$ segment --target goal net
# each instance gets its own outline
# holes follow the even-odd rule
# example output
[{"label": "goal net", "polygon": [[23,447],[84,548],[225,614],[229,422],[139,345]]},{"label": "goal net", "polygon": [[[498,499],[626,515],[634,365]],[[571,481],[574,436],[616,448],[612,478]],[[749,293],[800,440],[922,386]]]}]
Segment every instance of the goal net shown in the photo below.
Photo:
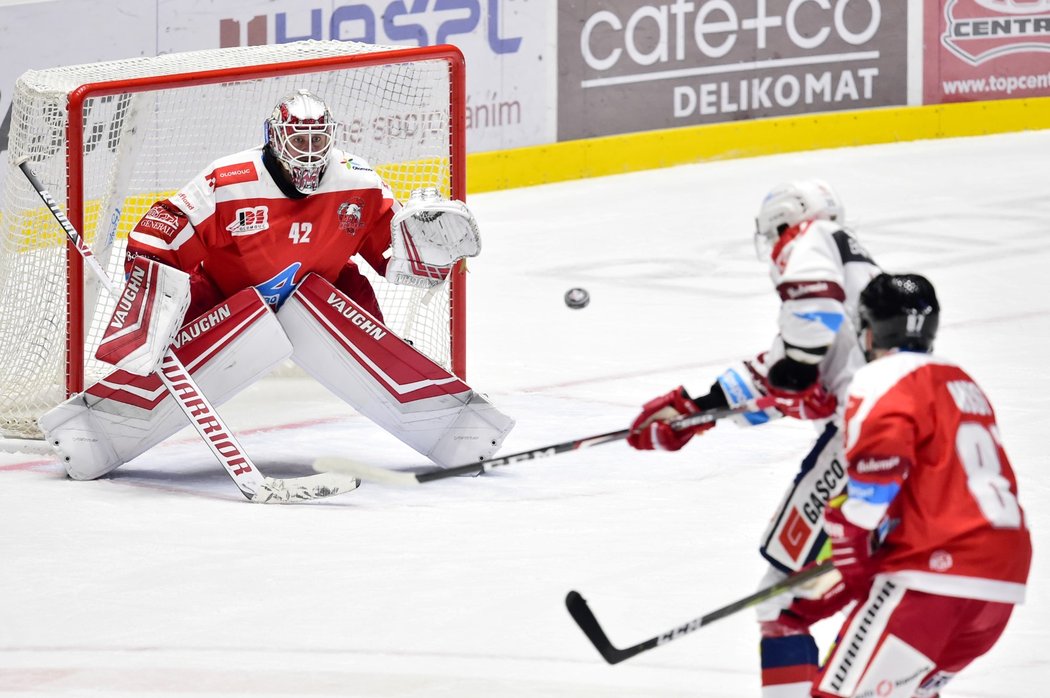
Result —
[{"label": "goal net", "polygon": [[[16,82],[0,212],[0,434],[11,437],[39,438],[36,419],[47,410],[112,370],[93,357],[114,302],[84,270],[78,255],[67,248],[65,235],[16,165],[24,156],[114,280],[122,279],[127,234],[154,201],[172,195],[214,159],[262,143],[264,120],[281,97],[302,87],[323,97],[340,125],[337,146],[369,161],[403,201],[415,187],[434,186],[449,198],[465,198],[462,54],[452,47],[397,48],[338,41],[301,41],[287,44],[208,50],[26,72]],[[464,367],[462,265],[436,293],[386,283],[362,260],[357,261],[374,285],[388,326],[432,359],[462,376]]]}]

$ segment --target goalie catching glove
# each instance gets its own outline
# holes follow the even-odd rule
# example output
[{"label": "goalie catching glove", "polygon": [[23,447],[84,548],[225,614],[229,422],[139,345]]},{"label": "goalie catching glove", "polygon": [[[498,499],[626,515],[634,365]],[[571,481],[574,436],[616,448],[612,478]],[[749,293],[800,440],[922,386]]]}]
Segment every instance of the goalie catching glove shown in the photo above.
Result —
[{"label": "goalie catching glove", "polygon": [[679,386],[670,392],[646,403],[632,424],[627,440],[632,447],[641,450],[661,450],[676,451],[681,449],[693,436],[714,427],[714,422],[708,422],[678,430],[673,429],[668,422],[700,411],[683,387]]},{"label": "goalie catching glove", "polygon": [[96,358],[130,373],[145,376],[156,371],[182,324],[190,302],[190,276],[182,271],[143,257],[136,257],[129,268],[125,284],[96,353]]},{"label": "goalie catching glove", "polygon": [[455,263],[460,259],[478,255],[481,247],[479,230],[474,216],[462,201],[443,199],[435,187],[414,190],[409,199],[393,217],[391,223],[391,255],[384,278],[393,283],[429,288],[444,282]]}]

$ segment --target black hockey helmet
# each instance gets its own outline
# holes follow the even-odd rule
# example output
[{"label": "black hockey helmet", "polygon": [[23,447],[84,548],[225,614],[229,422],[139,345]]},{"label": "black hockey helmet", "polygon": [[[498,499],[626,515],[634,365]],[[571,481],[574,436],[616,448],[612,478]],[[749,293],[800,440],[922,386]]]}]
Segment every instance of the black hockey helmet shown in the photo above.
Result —
[{"label": "black hockey helmet", "polygon": [[873,278],[861,293],[859,306],[860,332],[870,329],[872,349],[889,349],[896,348],[909,351],[931,352],[939,321],[939,304],[932,284],[923,276],[916,274],[889,274],[883,273]]}]

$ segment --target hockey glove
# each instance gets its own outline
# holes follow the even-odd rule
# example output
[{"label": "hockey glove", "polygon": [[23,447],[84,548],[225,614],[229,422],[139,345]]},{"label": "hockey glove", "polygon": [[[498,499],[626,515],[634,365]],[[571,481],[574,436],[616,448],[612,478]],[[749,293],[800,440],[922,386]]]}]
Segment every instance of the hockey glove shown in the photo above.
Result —
[{"label": "hockey glove", "polygon": [[632,424],[627,440],[632,447],[641,450],[661,450],[676,451],[681,449],[693,436],[714,427],[714,421],[697,425],[676,431],[667,423],[683,416],[695,414],[700,411],[681,385],[670,392],[646,403]]},{"label": "hockey glove", "polygon": [[139,255],[129,267],[127,280],[96,352],[96,358],[133,374],[145,376],[157,371],[166,352],[180,328],[190,304],[190,276],[182,271]]},{"label": "hockey glove", "polygon": [[[819,595],[805,594],[806,589],[798,588],[794,591],[796,595],[789,606],[781,612],[776,621],[763,623],[763,634],[776,636],[808,632],[810,626],[839,612],[858,596],[860,590],[848,587],[841,576],[835,570],[816,578],[823,583]],[[820,564],[815,561],[812,565]]]},{"label": "hockey glove", "polygon": [[851,522],[845,517],[841,507],[846,498],[842,496],[831,501],[825,511],[825,519],[824,528],[831,542],[831,559],[836,569],[842,576],[844,583],[849,590],[855,593],[859,590],[866,589],[878,566],[873,558],[873,532]]},{"label": "hockey glove", "polygon": [[769,387],[768,394],[776,399],[776,408],[786,416],[802,420],[816,420],[829,418],[835,413],[837,406],[837,399],[835,395],[827,391],[821,383],[815,382],[803,391],[796,392]]},{"label": "hockey glove", "polygon": [[764,393],[776,399],[776,408],[786,416],[803,420],[812,420],[823,419],[833,416],[837,407],[837,398],[826,390],[819,380],[819,370],[816,365],[803,363],[786,357],[776,362],[764,373],[749,361],[748,366],[756,383],[760,384]]},{"label": "hockey glove", "polygon": [[444,282],[453,266],[459,259],[479,255],[481,246],[480,233],[476,220],[466,204],[460,201],[444,199],[435,188],[421,188],[413,191],[409,199],[393,217],[391,223],[391,255],[385,273],[386,280],[396,284],[403,284],[428,289]]}]

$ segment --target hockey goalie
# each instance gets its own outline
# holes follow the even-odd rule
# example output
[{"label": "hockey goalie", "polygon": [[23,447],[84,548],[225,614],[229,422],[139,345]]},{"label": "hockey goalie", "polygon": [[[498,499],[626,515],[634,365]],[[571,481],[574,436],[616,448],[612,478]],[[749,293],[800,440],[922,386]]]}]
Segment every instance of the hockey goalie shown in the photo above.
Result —
[{"label": "hockey goalie", "polygon": [[47,439],[62,453],[69,477],[82,480],[99,478],[186,426],[186,418],[155,372],[170,347],[214,405],[221,404],[260,379],[289,357],[339,398],[436,464],[445,467],[488,458],[497,450],[514,423],[478,393],[388,329],[370,283],[351,258],[358,255],[391,282],[427,288],[444,283],[456,261],[479,254],[480,238],[476,220],[463,202],[444,200],[435,189],[418,190],[402,205],[365,160],[334,147],[335,123],[324,100],[303,89],[280,100],[264,123],[264,144],[214,161],[173,196],[154,203],[130,233],[125,264],[126,282],[95,357],[114,366],[112,373],[42,416],[39,423]]}]

